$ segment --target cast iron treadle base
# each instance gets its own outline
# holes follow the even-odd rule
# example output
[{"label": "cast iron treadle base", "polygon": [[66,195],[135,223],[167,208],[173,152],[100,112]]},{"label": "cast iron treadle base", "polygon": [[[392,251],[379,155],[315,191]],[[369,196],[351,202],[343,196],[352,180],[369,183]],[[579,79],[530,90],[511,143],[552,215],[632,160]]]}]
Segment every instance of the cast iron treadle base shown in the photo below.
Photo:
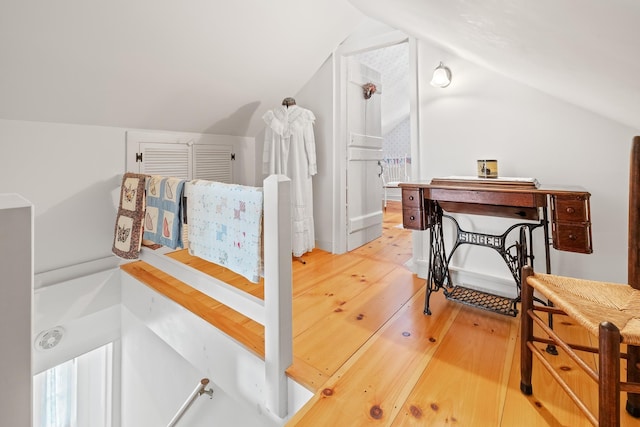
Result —
[{"label": "cast iron treadle base", "polygon": [[516,317],[518,312],[515,308],[514,300],[509,298],[459,286],[455,286],[451,291],[445,293],[446,298],[451,300],[497,313]]}]

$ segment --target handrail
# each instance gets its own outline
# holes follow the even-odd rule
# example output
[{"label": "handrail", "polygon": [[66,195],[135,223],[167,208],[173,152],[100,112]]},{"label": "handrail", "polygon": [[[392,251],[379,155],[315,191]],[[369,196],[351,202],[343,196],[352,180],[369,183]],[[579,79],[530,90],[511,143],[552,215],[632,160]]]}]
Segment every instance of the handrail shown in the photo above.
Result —
[{"label": "handrail", "polygon": [[213,394],[213,389],[206,389],[206,387],[209,383],[209,379],[203,378],[198,385],[190,395],[166,427],[174,427],[177,423],[191,406],[196,398],[204,394],[209,395],[211,399]]}]

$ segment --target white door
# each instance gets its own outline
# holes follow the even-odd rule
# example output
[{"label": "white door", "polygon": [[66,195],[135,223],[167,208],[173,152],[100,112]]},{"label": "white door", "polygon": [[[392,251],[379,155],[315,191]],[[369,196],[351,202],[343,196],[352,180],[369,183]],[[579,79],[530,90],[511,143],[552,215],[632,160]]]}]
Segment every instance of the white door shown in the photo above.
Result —
[{"label": "white door", "polygon": [[[375,239],[382,235],[382,182],[380,176],[381,169],[380,162],[383,158],[381,128],[381,102],[380,97],[382,90],[380,73],[362,64],[352,57],[348,59],[347,114],[347,128],[348,132],[347,151],[347,250],[350,251]],[[363,87],[366,83],[373,83],[378,89],[369,99],[365,99]]]}]

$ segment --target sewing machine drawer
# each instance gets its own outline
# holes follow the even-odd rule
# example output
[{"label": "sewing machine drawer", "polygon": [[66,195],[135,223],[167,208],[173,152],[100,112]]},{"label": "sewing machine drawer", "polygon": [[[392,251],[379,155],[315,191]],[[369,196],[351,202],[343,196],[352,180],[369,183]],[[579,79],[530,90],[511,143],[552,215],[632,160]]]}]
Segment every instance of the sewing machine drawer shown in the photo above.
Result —
[{"label": "sewing machine drawer", "polygon": [[422,209],[403,209],[403,226],[405,229],[416,230],[423,230],[427,229],[427,217],[425,211]]},{"label": "sewing machine drawer", "polygon": [[592,253],[591,231],[589,197],[582,195],[571,194],[571,195],[551,195],[552,227],[553,247],[559,250],[582,253]]},{"label": "sewing machine drawer", "polygon": [[551,198],[551,205],[554,221],[585,222],[589,220],[588,199],[580,196],[563,196],[553,195]]},{"label": "sewing machine drawer", "polygon": [[418,188],[402,188],[402,204],[403,210],[409,208],[413,208],[422,209],[424,205],[424,199],[422,189]]},{"label": "sewing machine drawer", "polygon": [[592,253],[591,236],[591,231],[590,224],[579,224],[559,222],[552,223],[553,245],[555,249],[566,251],[582,253]]},{"label": "sewing machine drawer", "polygon": [[403,227],[407,229],[416,230],[424,230],[428,228],[428,204],[425,206],[422,189],[418,188],[402,188]]}]

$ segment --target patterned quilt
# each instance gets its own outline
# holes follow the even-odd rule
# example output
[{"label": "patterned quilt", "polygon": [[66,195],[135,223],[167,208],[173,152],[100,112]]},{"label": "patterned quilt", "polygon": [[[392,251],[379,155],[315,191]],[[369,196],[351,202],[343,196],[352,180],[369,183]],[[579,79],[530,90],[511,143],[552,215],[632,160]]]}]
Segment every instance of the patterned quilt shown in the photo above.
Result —
[{"label": "patterned quilt", "polygon": [[123,177],[121,188],[120,200],[118,212],[116,220],[113,246],[112,250],[114,254],[122,258],[129,259],[137,259],[139,255],[142,239],[143,228],[142,224],[145,212],[145,187],[146,175],[130,173],[126,173]]},{"label": "patterned quilt", "polygon": [[183,247],[182,237],[182,217],[181,212],[183,191],[185,180],[172,177],[164,177],[155,175],[147,178],[146,191],[146,210],[144,224],[144,239],[162,245],[175,249],[178,247]]},{"label": "patterned quilt", "polygon": [[259,282],[262,271],[262,231],[263,193],[261,188],[207,181],[196,180],[186,184],[189,253],[228,268],[255,283]]}]

